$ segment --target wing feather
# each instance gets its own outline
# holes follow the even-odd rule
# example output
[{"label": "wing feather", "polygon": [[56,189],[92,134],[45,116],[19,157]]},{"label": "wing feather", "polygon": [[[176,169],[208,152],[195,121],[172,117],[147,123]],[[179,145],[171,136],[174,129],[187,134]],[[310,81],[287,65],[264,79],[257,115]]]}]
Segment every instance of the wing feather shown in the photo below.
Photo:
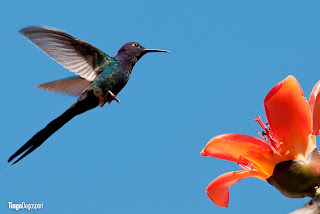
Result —
[{"label": "wing feather", "polygon": [[93,81],[106,67],[110,62],[112,58],[97,48],[62,31],[50,27],[42,26],[26,27],[18,32],[22,34],[46,54],[67,69],[85,79],[88,81]]},{"label": "wing feather", "polygon": [[37,86],[39,88],[40,88],[55,92],[73,94],[71,95],[79,96],[85,89],[90,83],[90,81],[80,77],[70,77],[72,78],[67,78],[50,82],[45,83]]}]

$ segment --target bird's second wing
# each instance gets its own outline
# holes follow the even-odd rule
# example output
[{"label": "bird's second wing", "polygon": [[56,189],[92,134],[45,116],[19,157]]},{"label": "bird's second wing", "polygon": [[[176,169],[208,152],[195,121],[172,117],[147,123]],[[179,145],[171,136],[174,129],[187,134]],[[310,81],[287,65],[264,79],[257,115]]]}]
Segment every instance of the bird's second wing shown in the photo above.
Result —
[{"label": "bird's second wing", "polygon": [[111,57],[106,54],[102,51],[86,42],[78,39],[62,31],[50,27],[42,26],[26,27],[18,32],[22,34],[46,54],[67,69],[76,74],[89,81],[93,81],[101,71],[103,71],[110,62]]},{"label": "bird's second wing", "polygon": [[38,85],[36,87],[44,89],[55,92],[65,93],[77,96],[80,96],[81,94],[84,90],[90,83],[90,81],[87,81],[87,80],[80,77],[69,77],[71,78],[67,78],[59,80],[53,81]]}]

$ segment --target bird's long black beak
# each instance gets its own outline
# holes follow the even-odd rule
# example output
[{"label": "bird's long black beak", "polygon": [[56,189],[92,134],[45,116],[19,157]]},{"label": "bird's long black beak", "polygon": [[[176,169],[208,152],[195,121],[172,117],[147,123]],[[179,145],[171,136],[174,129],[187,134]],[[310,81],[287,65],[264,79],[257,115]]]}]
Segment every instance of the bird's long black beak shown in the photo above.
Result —
[{"label": "bird's long black beak", "polygon": [[167,50],[153,49],[144,49],[145,53],[154,52],[165,52],[169,53],[171,52]]}]

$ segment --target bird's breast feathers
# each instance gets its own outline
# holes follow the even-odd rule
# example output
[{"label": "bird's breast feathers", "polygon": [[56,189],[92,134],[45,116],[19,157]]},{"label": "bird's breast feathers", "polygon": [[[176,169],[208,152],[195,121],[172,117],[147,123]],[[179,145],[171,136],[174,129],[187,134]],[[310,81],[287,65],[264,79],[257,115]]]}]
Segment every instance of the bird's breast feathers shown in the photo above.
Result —
[{"label": "bird's breast feathers", "polygon": [[125,85],[129,79],[130,75],[130,73],[122,69],[119,65],[115,66],[110,65],[106,69],[90,84],[95,88],[101,90],[103,94],[107,93],[108,90],[112,91],[115,94],[119,93],[120,91]]}]

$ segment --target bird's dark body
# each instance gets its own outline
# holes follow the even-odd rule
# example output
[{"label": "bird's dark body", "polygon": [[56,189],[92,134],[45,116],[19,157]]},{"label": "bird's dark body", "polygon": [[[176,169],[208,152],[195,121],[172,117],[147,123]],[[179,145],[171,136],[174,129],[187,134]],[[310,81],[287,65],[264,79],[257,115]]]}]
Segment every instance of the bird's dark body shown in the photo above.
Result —
[{"label": "bird's dark body", "polygon": [[111,59],[109,64],[106,68],[95,80],[91,82],[87,89],[88,90],[92,90],[96,93],[94,94],[98,94],[102,93],[104,96],[110,90],[115,95],[117,95],[126,84],[128,82],[132,69],[131,70],[127,70],[123,69],[121,65],[115,58]]},{"label": "bird's dark body", "polygon": [[45,53],[60,64],[66,68],[81,76],[62,80],[55,81],[39,85],[40,88],[44,88],[48,90],[78,95],[80,95],[76,102],[72,105],[61,115],[52,121],[44,128],[36,134],[15,153],[9,158],[8,162],[12,161],[13,159],[22,154],[13,164],[19,161],[37,148],[54,133],[74,117],[99,105],[102,107],[106,102],[110,103],[114,100],[120,102],[115,96],[119,93],[129,80],[133,68],[136,62],[147,52],[169,52],[160,50],[147,49],[135,42],[130,42],[122,46],[115,57],[111,57],[105,53],[87,43],[61,31],[53,28],[52,27],[31,27],[23,29],[20,32]]}]

